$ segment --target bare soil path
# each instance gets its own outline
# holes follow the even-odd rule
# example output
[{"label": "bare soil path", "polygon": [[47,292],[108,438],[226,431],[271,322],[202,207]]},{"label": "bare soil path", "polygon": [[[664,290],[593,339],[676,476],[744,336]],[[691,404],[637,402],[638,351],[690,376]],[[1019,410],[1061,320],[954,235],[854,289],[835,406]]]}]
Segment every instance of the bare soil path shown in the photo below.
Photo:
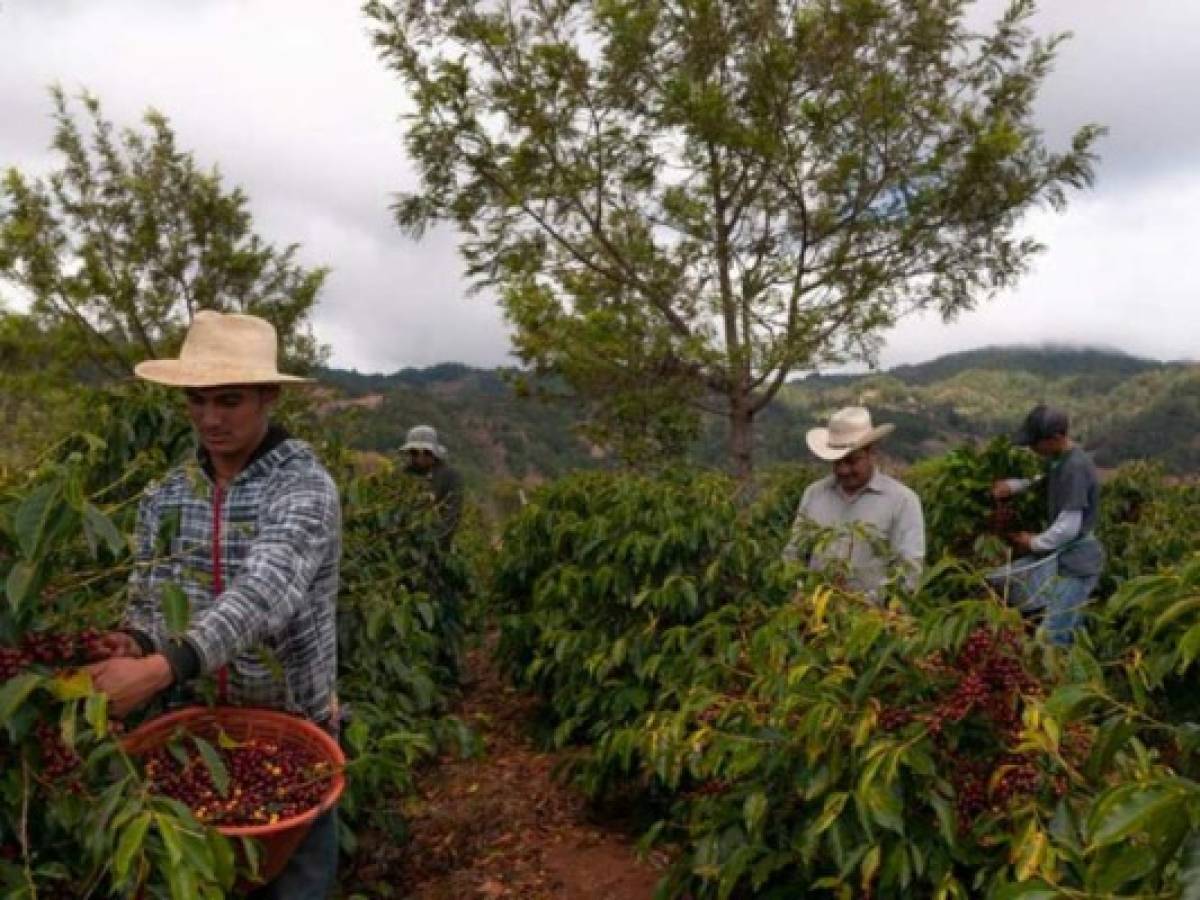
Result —
[{"label": "bare soil path", "polygon": [[400,895],[418,900],[467,900],[471,898],[563,898],[567,900],[650,900],[661,874],[661,863],[639,861],[629,835],[594,821],[579,793],[553,776],[561,756],[538,751],[530,741],[527,725],[537,702],[513,689],[497,673],[486,650],[474,650],[468,656],[469,685],[457,714],[482,737],[485,749],[481,758],[470,760],[443,758],[424,781],[420,795],[405,807],[412,838],[396,861]]}]

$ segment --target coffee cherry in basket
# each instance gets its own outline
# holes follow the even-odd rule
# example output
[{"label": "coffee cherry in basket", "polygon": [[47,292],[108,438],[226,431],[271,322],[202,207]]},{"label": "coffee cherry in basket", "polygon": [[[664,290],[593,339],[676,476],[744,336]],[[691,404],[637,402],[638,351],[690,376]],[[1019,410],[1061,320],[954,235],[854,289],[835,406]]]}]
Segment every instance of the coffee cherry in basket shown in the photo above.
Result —
[{"label": "coffee cherry in basket", "polygon": [[213,768],[200,752],[196,741],[186,738],[177,743],[174,754],[169,747],[159,748],[145,755],[145,771],[155,790],[187,805],[202,823],[225,826],[267,825],[300,814],[319,804],[327,789],[332,773],[329,763],[305,749],[262,738],[252,738],[232,746],[207,745],[219,759],[218,767],[223,770],[214,775]]}]

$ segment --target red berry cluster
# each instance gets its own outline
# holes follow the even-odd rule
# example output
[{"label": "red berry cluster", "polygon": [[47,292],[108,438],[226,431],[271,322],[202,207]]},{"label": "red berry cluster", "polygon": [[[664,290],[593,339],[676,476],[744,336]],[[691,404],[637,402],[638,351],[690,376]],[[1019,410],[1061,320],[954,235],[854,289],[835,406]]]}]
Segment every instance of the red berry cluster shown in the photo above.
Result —
[{"label": "red berry cluster", "polygon": [[[939,759],[954,788],[957,816],[960,828],[967,831],[982,813],[1002,811],[1015,799],[1037,793],[1047,784],[1059,789],[1061,780],[1049,781],[1035,754],[1011,752],[1021,739],[1023,698],[1042,695],[1042,687],[1021,662],[1022,637],[1018,629],[975,628],[955,655],[935,653],[915,663],[936,688],[927,703],[903,707],[885,707],[878,718],[882,729],[893,732],[917,721],[932,736]],[[1082,726],[1063,738],[1065,746],[1090,747],[1090,734]]]},{"label": "red berry cluster", "polygon": [[988,812],[1001,812],[1012,800],[1038,793],[1044,782],[1044,776],[1032,754],[1005,753],[994,759],[971,759],[951,752],[948,756],[952,765],[950,778],[955,790],[956,817],[961,831],[968,831],[979,816]]},{"label": "red berry cluster", "polygon": [[1041,694],[1040,682],[1025,670],[1020,658],[1021,637],[1018,631],[1011,629],[994,631],[982,626],[972,632],[955,659],[952,668],[960,678],[940,700],[926,719],[927,728],[936,735],[941,732],[945,722],[960,722],[973,710],[980,712],[996,729],[1004,742],[1016,742],[1021,730],[1020,697]]},{"label": "red berry cluster", "polygon": [[896,731],[912,722],[914,717],[912,711],[906,708],[891,707],[882,709],[879,716],[879,723],[882,729],[890,733]]},{"label": "red berry cluster", "polygon": [[80,757],[70,748],[63,743],[59,729],[48,722],[42,722],[37,725],[35,733],[37,742],[40,748],[42,762],[40,773],[45,779],[56,780],[73,772],[81,762]]},{"label": "red berry cluster", "polygon": [[203,758],[194,750],[187,755],[185,764],[166,748],[152,750],[145,758],[145,771],[155,790],[187,805],[202,823],[231,826],[270,824],[302,813],[320,803],[332,774],[330,764],[305,749],[260,738],[251,738],[233,747],[217,749],[230,778],[224,795],[219,791]]},{"label": "red berry cluster", "polygon": [[25,635],[18,647],[0,647],[0,682],[7,681],[31,665],[38,664],[59,667],[71,667],[83,664],[97,655],[100,633],[92,628],[74,634],[43,632],[32,632]]},{"label": "red berry cluster", "polygon": [[1004,535],[1013,531],[1017,516],[1015,507],[1009,499],[995,500],[993,508],[986,519],[986,530],[992,534]]},{"label": "red berry cluster", "polygon": [[722,795],[728,791],[730,786],[728,782],[714,779],[702,782],[692,789],[692,794],[699,796],[718,796]]}]

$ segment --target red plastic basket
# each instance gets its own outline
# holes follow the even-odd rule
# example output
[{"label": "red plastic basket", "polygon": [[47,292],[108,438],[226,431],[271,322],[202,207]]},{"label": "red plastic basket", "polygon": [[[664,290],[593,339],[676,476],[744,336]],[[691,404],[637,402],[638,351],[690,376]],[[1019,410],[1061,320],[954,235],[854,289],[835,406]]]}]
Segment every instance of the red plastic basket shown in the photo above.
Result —
[{"label": "red plastic basket", "polygon": [[272,710],[236,707],[187,707],[148,721],[127,735],[121,743],[128,754],[138,756],[164,745],[180,731],[214,741],[221,730],[236,741],[264,738],[284,746],[301,748],[332,766],[331,783],[320,804],[298,815],[282,819],[272,824],[241,826],[216,826],[219,832],[230,838],[252,837],[261,843],[263,852],[260,864],[260,877],[268,882],[280,873],[319,815],[327,811],[337,802],[345,787],[344,754],[335,739],[316,725],[304,719]]}]

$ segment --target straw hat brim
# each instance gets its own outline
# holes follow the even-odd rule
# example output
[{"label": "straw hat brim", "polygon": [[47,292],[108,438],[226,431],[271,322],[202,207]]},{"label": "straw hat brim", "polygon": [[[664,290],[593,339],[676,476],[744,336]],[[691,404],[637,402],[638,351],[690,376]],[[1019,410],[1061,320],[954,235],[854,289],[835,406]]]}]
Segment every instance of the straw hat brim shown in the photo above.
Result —
[{"label": "straw hat brim", "polygon": [[857,450],[880,441],[894,431],[894,424],[887,423],[873,428],[865,432],[849,444],[833,446],[829,443],[830,430],[824,427],[814,428],[807,432],[806,441],[811,452],[819,458],[826,461],[837,461]]},{"label": "straw hat brim", "polygon": [[145,360],[134,367],[136,377],[159,384],[176,387],[201,388],[250,384],[258,385],[298,383],[310,383],[313,379],[283,374],[275,371],[227,366],[199,365],[175,359]]}]

